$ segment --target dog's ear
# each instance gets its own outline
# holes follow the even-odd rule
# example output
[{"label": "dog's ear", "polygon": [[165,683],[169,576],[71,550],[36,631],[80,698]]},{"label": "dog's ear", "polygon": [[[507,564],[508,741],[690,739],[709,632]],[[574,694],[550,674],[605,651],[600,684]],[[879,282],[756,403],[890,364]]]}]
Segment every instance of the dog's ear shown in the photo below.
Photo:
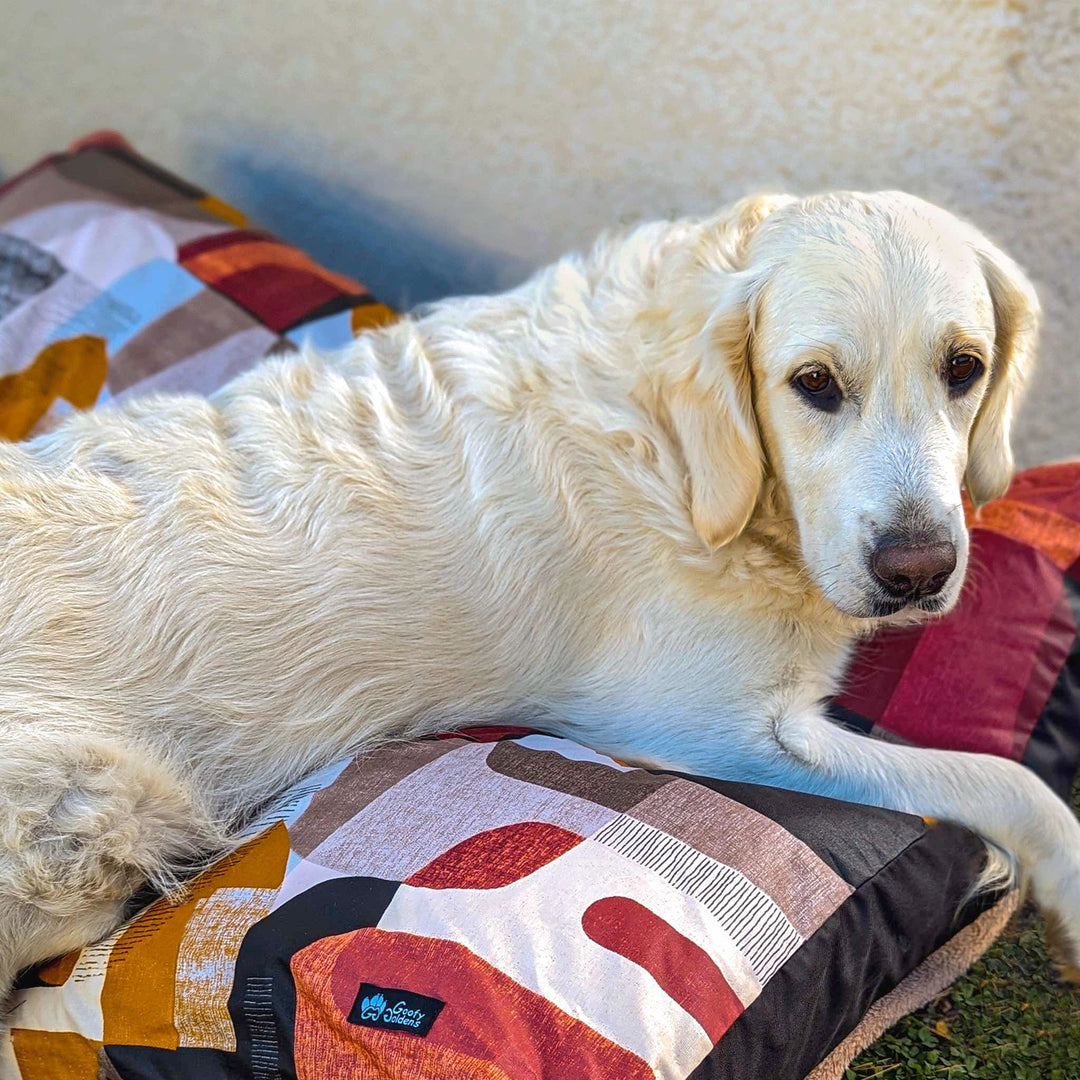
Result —
[{"label": "dog's ear", "polygon": [[681,353],[691,364],[666,386],[665,402],[671,426],[681,447],[688,473],[691,516],[695,529],[706,546],[713,550],[730,542],[742,532],[754,509],[764,476],[763,449],[754,412],[750,354],[755,310],[763,283],[753,269],[745,269],[747,249],[755,229],[773,211],[795,200],[788,196],[755,196],[742,200],[716,218],[703,223],[691,270],[694,284],[687,287],[698,305],[696,336]]},{"label": "dog's ear", "polygon": [[1020,269],[1009,257],[983,240],[976,249],[992,300],[995,329],[994,354],[989,386],[970,433],[965,483],[968,493],[976,507],[1004,494],[1011,481],[1014,467],[1010,439],[1012,421],[1034,362],[1040,311],[1034,288]]}]

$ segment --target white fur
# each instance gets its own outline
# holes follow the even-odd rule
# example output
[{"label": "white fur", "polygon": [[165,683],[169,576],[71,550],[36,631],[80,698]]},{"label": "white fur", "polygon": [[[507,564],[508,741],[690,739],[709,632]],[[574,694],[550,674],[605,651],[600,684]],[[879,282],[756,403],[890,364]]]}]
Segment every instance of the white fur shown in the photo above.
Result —
[{"label": "white fur", "polygon": [[[0,452],[0,976],[104,932],[140,879],[165,881],[191,853],[217,850],[254,806],[307,771],[358,749],[467,722],[521,720],[642,762],[811,791],[961,821],[1015,854],[1080,955],[1080,828],[1067,807],[1026,768],[994,757],[905,748],[852,735],[827,723],[818,702],[836,686],[851,640],[877,624],[866,554],[876,535],[906,513],[949,532],[961,559],[941,606],[955,601],[967,548],[959,493],[963,476],[979,502],[1001,491],[1011,472],[1007,427],[1030,362],[1038,306],[1019,269],[970,227],[910,196],[846,194],[807,199],[754,197],[708,220],[652,223],[555,264],[507,295],[454,300],[356,342],[345,354],[268,361],[211,398],[157,397],[74,417],[53,434]],[[851,400],[834,416],[809,409],[790,382],[807,358],[842,369]],[[960,337],[985,354],[989,374],[966,398],[949,399],[940,373],[947,339]]]}]

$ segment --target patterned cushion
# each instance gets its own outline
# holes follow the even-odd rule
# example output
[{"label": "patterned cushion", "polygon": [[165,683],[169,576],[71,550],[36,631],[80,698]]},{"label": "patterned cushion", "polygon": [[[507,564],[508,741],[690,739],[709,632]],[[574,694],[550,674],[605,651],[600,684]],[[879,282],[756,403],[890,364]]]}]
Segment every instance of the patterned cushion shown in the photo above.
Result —
[{"label": "patterned cushion", "polygon": [[304,339],[327,349],[345,345],[359,331],[392,320],[394,314],[351,278],[325,270],[301,252],[248,225],[240,212],[139,157],[120,137],[108,134],[82,141],[71,154],[56,155],[0,187],[0,437],[19,438],[45,430],[72,409],[153,390],[212,391],[271,352],[295,349]]},{"label": "patterned cushion", "polygon": [[[159,900],[112,939],[28,974],[0,1052],[0,1075],[33,1080],[138,1080],[344,1076],[497,1080],[628,1077],[824,1080],[841,1074],[852,1053],[885,1024],[943,987],[989,943],[1016,896],[956,911],[982,861],[981,844],[962,828],[765,788],[630,770],[561,739],[473,730],[468,737],[404,744],[340,764],[299,786],[250,830],[246,845],[195,880],[179,900]],[[239,212],[141,158],[118,136],[99,134],[0,187],[0,434],[14,439],[49,428],[72,409],[159,388],[209,392],[269,353],[310,341],[330,349],[395,316],[363,288],[247,223]],[[1076,600],[1080,466],[1061,466],[1021,476],[1007,499],[983,509],[975,527],[972,585],[951,619],[869,642],[835,708],[843,719],[883,737],[1007,753],[1026,761],[1063,790],[1078,763]]]},{"label": "patterned cushion", "polygon": [[295,789],[249,830],[248,843],[196,880],[180,901],[161,900],[109,941],[56,962],[27,979],[13,1018],[13,1050],[23,1080],[108,1076],[125,1080],[372,1077],[507,1080],[804,1077],[872,1003],[957,930],[950,920],[983,857],[980,842],[956,826],[764,788],[628,769],[571,742],[537,734],[488,741],[456,737],[387,747],[326,770]]}]

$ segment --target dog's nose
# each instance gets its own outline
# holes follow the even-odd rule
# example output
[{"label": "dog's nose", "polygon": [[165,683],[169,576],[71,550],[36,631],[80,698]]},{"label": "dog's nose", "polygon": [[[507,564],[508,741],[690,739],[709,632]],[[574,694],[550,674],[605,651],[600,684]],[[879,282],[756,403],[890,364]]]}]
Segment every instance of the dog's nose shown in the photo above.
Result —
[{"label": "dog's nose", "polygon": [[951,542],[909,542],[894,538],[887,538],[878,543],[871,560],[871,567],[876,578],[890,595],[897,598],[916,599],[937,594],[943,588],[956,565],[956,548]]}]

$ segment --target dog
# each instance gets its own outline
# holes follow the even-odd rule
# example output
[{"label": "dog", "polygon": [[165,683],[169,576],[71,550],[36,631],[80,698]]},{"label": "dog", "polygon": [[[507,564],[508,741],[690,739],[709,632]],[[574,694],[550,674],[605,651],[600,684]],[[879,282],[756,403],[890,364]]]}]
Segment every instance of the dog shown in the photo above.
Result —
[{"label": "dog", "polygon": [[162,395],[72,416],[53,432],[0,450],[0,984],[7,988],[21,968],[111,932],[140,885],[169,889],[190,860],[223,850],[252,809],[313,768],[382,743],[478,722],[523,722],[646,765],[790,788],[957,821],[1014,857],[1060,931],[1067,964],[1080,961],[1080,823],[1038,777],[1015,762],[978,754],[927,750],[868,739],[830,723],[820,702],[838,686],[852,642],[878,625],[948,612],[960,593],[968,551],[961,487],[977,505],[1004,492],[1012,474],[1009,427],[1033,362],[1039,312],[1035,292],[1015,263],[971,226],[908,194],[843,192],[814,197],[752,196],[711,217],[645,224],[559,261],[504,295],[449,300],[360,339],[341,354],[268,359],[209,398]]}]

